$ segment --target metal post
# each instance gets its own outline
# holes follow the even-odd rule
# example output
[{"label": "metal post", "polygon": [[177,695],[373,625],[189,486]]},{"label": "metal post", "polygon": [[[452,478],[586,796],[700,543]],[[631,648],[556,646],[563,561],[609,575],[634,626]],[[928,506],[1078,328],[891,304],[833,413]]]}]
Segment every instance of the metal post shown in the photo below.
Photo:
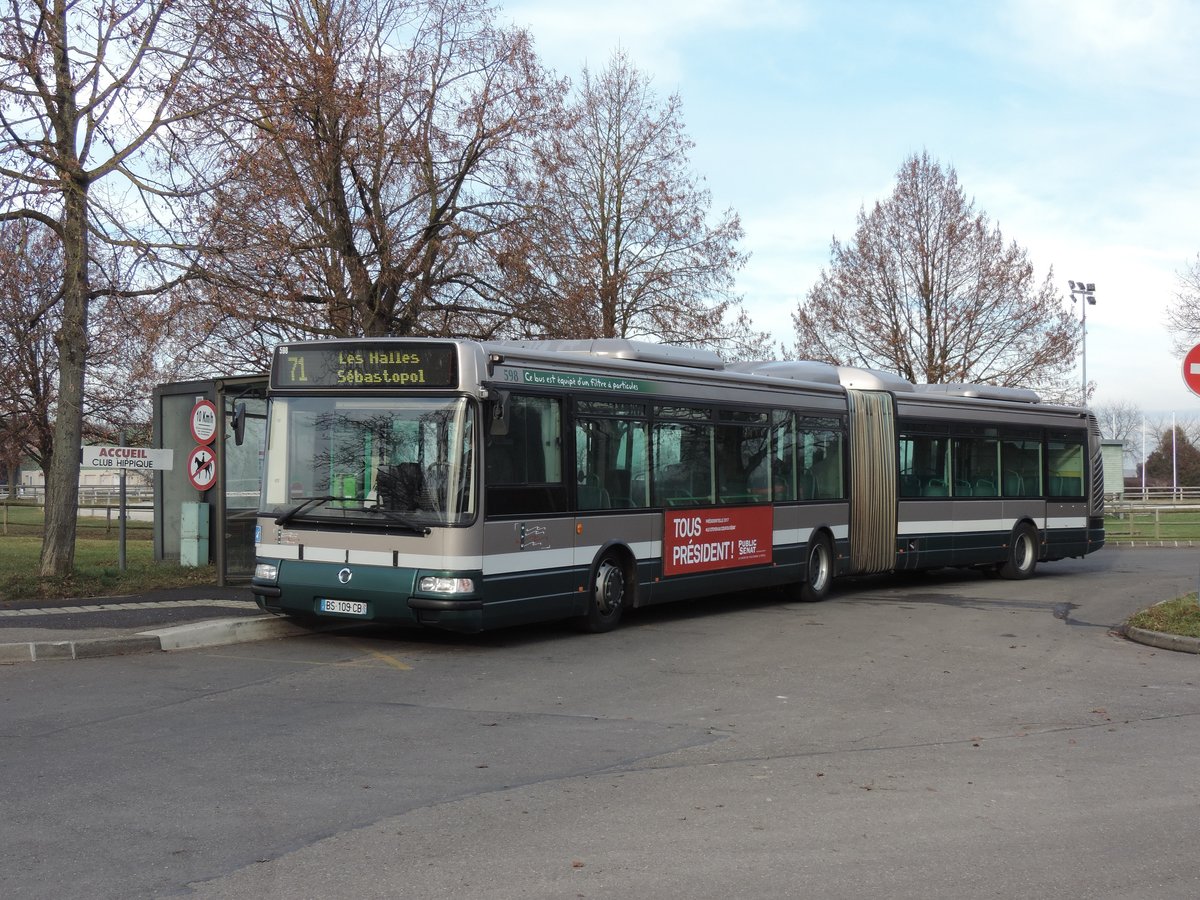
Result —
[{"label": "metal post", "polygon": [[1147,497],[1146,484],[1146,424],[1143,416],[1141,429],[1142,443],[1142,447],[1141,456],[1142,460],[1141,469],[1141,484],[1142,500],[1145,501]]},{"label": "metal post", "polygon": [[[127,566],[126,553],[126,475],[127,469],[123,467],[119,469],[119,517],[118,540],[118,567],[120,571],[125,572]],[[126,432],[122,429],[119,433],[119,446],[126,447]]]},{"label": "metal post", "polygon": [[1082,303],[1082,324],[1081,347],[1081,373],[1082,377],[1081,400],[1081,405],[1086,407],[1087,401],[1087,368],[1086,345],[1087,330],[1086,323],[1087,302]]},{"label": "metal post", "polygon": [[1077,282],[1073,280],[1069,282],[1073,302],[1077,299],[1082,301],[1081,367],[1082,371],[1081,400],[1081,406],[1087,406],[1087,387],[1086,340],[1087,334],[1086,319],[1087,307],[1096,303],[1095,294],[1095,283]]},{"label": "metal post", "polygon": [[1177,502],[1179,498],[1178,471],[1177,459],[1176,436],[1176,417],[1173,411],[1171,432],[1172,442],[1172,501]]}]

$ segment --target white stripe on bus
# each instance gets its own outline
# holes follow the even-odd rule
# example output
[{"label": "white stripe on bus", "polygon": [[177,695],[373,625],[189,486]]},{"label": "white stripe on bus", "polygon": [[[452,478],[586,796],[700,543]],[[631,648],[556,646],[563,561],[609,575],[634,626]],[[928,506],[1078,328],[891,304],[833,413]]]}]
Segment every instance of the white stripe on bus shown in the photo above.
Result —
[{"label": "white stripe on bus", "polygon": [[352,564],[382,566],[393,566],[395,554],[391,551],[363,550],[349,549],[347,563]]},{"label": "white stripe on bus", "polygon": [[348,550],[322,547],[305,544],[303,551],[304,561],[336,563],[346,563]]},{"label": "white stripe on bus", "polygon": [[[509,574],[547,569],[558,569],[590,564],[602,545],[521,551],[483,556],[455,556],[437,557],[421,554],[394,554],[388,551],[348,550],[325,548],[307,544],[302,546],[304,561],[412,568],[435,568],[441,570],[482,570],[489,575]],[[1013,523],[1007,519],[945,520],[899,523],[898,537],[914,537],[929,534],[955,534],[1008,531]],[[775,549],[805,544],[810,540],[815,528],[806,527],[794,529],[777,529],[772,533]],[[300,560],[301,545],[259,544],[256,549],[257,556],[284,560]],[[644,541],[628,545],[639,561],[661,559],[662,541]],[[1087,528],[1087,517],[1052,517],[1047,520],[1047,530]],[[846,539],[850,530],[846,525],[837,525],[830,528],[836,540]]]},{"label": "white stripe on bus", "polygon": [[256,546],[256,555],[262,557],[279,559],[280,560],[299,560],[300,556],[300,549],[298,545],[260,544]]},{"label": "white stripe on bus", "polygon": [[[987,532],[1007,531],[1011,529],[1014,523],[1011,518],[1001,519],[955,520],[935,520],[900,522],[898,526],[898,535],[902,537],[912,537],[928,534]],[[1053,530],[1073,528],[1085,528],[1087,524],[1087,517],[1055,517],[1046,520],[1046,530]]]}]

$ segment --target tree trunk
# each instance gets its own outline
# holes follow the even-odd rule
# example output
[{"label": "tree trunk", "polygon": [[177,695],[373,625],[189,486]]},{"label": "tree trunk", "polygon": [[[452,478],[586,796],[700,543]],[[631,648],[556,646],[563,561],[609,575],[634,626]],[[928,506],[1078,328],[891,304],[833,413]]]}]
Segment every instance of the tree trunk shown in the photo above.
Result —
[{"label": "tree trunk", "polygon": [[64,270],[64,290],[61,328],[56,338],[59,357],[58,405],[54,430],[54,450],[46,470],[45,526],[41,558],[41,575],[63,577],[70,575],[73,569],[78,508],[79,450],[81,444],[83,391],[86,360],[89,289],[86,211],[86,189],[83,183],[73,181],[66,187],[63,226]]}]

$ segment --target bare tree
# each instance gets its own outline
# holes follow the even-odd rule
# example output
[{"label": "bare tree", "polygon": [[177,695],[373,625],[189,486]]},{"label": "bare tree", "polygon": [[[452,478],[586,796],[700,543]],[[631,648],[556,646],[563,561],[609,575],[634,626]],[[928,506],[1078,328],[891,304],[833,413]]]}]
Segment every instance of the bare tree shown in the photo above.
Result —
[{"label": "bare tree", "polygon": [[1051,284],[1051,273],[1038,285],[1026,251],[1014,243],[1006,245],[1000,232],[962,191],[953,168],[945,168],[924,153],[907,158],[899,170],[893,196],[859,212],[856,236],[848,245],[832,240],[830,264],[794,314],[798,355],[827,361],[893,371],[914,382],[977,382],[1032,387],[1054,394],[1065,393],[1080,338],[1080,328]]},{"label": "bare tree", "polygon": [[1200,253],[1176,274],[1179,284],[1173,304],[1167,309],[1167,325],[1171,332],[1174,349],[1182,356],[1200,341]]},{"label": "bare tree", "polygon": [[496,260],[502,235],[527,213],[514,194],[523,159],[562,90],[541,71],[526,31],[497,27],[487,0],[262,0],[227,32],[228,64],[246,94],[220,132],[181,135],[191,165],[199,172],[214,160],[223,164],[219,186],[196,210],[197,242],[206,244],[206,285],[188,297],[209,310],[202,324],[213,337],[259,334],[255,356],[268,344],[301,337],[397,334],[491,334],[513,314]]},{"label": "bare tree", "polygon": [[1145,416],[1139,405],[1129,401],[1119,401],[1114,403],[1092,407],[1097,418],[1103,437],[1110,440],[1122,441],[1125,464],[1135,464],[1141,457],[1141,445],[1145,423]]},{"label": "bare tree", "polygon": [[220,81],[204,66],[214,13],[205,0],[6,0],[0,27],[0,221],[36,221],[53,231],[61,245],[60,326],[55,337],[58,377],[53,439],[48,461],[46,522],[41,568],[45,575],[67,575],[73,566],[77,504],[78,448],[83,430],[85,376],[90,346],[89,312],[97,296],[144,296],[180,274],[154,268],[162,264],[168,220],[164,199],[178,193],[180,186],[154,177],[157,140],[171,128],[221,100]]},{"label": "bare tree", "polygon": [[733,294],[733,277],[746,258],[736,247],[743,234],[738,216],[729,209],[714,223],[709,223],[710,195],[690,169],[692,142],[685,133],[680,96],[657,97],[649,78],[635,67],[626,53],[617,50],[599,74],[586,69],[560,128],[539,146],[540,182],[529,190],[539,210],[522,257],[529,262],[526,286],[533,311],[533,328],[548,337],[651,337],[669,343],[706,344],[745,352],[753,344],[759,354],[767,342],[754,329]]},{"label": "bare tree", "polygon": [[[24,456],[45,467],[53,457],[55,416],[58,406],[58,353],[54,337],[61,329],[61,275],[63,268],[62,244],[52,230],[33,220],[0,221],[0,369],[7,374],[0,382],[0,463],[13,470]],[[88,361],[83,398],[83,431],[111,436],[135,420],[149,420],[149,398],[153,386],[172,377],[171,369],[160,366],[161,355],[156,352],[165,325],[159,307],[142,297],[135,300],[103,295],[93,300],[88,325]]]},{"label": "bare tree", "polygon": [[49,229],[34,221],[0,222],[0,367],[7,375],[0,382],[0,460],[11,474],[25,456],[44,466],[53,449],[53,413],[57,397],[55,373],[58,368],[53,336],[58,327],[58,312],[62,266],[61,244]]}]

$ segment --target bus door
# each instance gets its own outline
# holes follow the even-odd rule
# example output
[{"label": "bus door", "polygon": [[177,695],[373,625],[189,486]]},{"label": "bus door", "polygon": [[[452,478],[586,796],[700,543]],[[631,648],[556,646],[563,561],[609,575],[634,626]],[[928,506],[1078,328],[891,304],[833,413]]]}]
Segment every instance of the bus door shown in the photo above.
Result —
[{"label": "bus door", "polygon": [[575,597],[573,521],[570,516],[563,446],[563,415],[561,398],[512,393],[503,404],[501,417],[492,416],[485,451],[486,517],[484,535],[485,627],[551,618],[570,613]]},{"label": "bus door", "polygon": [[645,601],[650,576],[648,559],[653,556],[652,545],[657,517],[649,514],[648,431],[644,404],[595,400],[576,401],[574,434],[575,488],[575,567],[582,580],[580,586],[587,594],[592,566],[605,548],[621,548],[639,562],[638,581],[643,583],[640,600]]}]

